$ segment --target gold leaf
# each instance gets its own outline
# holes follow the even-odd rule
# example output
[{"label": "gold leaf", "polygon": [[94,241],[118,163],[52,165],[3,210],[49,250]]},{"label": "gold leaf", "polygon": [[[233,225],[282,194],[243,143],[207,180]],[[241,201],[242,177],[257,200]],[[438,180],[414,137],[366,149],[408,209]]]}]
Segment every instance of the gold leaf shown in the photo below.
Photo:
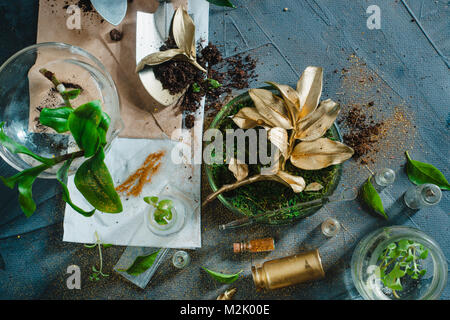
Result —
[{"label": "gold leaf", "polygon": [[295,123],[297,120],[300,113],[300,99],[298,93],[294,89],[287,85],[277,84],[279,83],[273,82],[265,82],[276,88],[280,93],[286,104],[291,115],[291,120]]},{"label": "gold leaf", "polygon": [[172,31],[175,42],[180,49],[184,51],[189,58],[193,58],[195,60],[196,56],[195,37],[195,27],[194,23],[188,13],[183,8],[179,7],[176,11],[173,18],[172,27]]},{"label": "gold leaf", "polygon": [[280,98],[276,96],[269,91],[264,89],[250,89],[249,94],[254,103],[257,110],[261,115],[276,127],[280,127],[286,129],[292,129],[292,125],[290,120],[288,116],[284,101]]},{"label": "gold leaf", "polygon": [[285,159],[287,157],[288,145],[288,135],[287,130],[279,127],[276,127],[274,128],[269,129],[268,134],[268,139],[279,149],[281,153]]},{"label": "gold leaf", "polygon": [[256,108],[250,107],[245,107],[241,109],[240,108],[239,112],[234,115],[232,119],[236,124],[238,126],[242,129],[248,129],[253,128],[257,126],[268,126],[272,127],[273,125],[269,121],[259,114]]},{"label": "gold leaf", "polygon": [[284,183],[286,185],[290,186],[295,193],[299,193],[303,191],[305,187],[305,180],[300,176],[295,176],[287,173],[283,171],[279,171],[274,178],[280,182]]},{"label": "gold leaf", "polygon": [[300,121],[297,126],[297,130],[295,138],[305,141],[310,141],[315,140],[323,136],[330,127],[332,126],[340,111],[340,105],[330,99],[328,99],[321,102],[318,108],[308,117]]},{"label": "gold leaf", "polygon": [[170,49],[169,50],[161,51],[150,54],[144,57],[138,64],[136,68],[136,72],[138,72],[143,69],[146,65],[151,65],[149,66],[161,64],[172,59],[176,57],[180,59],[184,59],[186,60],[188,59],[185,55],[182,49]]},{"label": "gold leaf", "polygon": [[297,91],[300,97],[300,118],[304,118],[313,112],[316,108],[320,100],[321,93],[322,89],[322,85],[323,71],[321,67],[308,66],[304,71],[297,83]]},{"label": "gold leaf", "polygon": [[249,171],[248,170],[248,166],[237,159],[231,157],[230,162],[228,168],[234,175],[238,182],[244,179],[248,176]]},{"label": "gold leaf", "polygon": [[341,163],[350,158],[353,154],[353,149],[342,143],[325,138],[320,138],[313,141],[304,141],[297,144],[292,153],[290,159],[292,164],[299,168],[306,170],[316,170],[328,167],[328,166]]},{"label": "gold leaf", "polygon": [[304,191],[318,191],[322,189],[323,189],[323,185],[320,185],[322,184],[315,182],[313,182],[309,184],[305,187]]}]

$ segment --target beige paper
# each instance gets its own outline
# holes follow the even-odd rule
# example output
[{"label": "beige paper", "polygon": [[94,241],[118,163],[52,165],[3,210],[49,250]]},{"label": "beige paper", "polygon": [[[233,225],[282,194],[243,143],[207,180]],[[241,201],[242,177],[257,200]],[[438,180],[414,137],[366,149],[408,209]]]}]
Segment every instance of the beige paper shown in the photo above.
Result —
[{"label": "beige paper", "polygon": [[[56,0],[52,1],[40,0],[37,39],[37,43],[48,42],[61,42],[81,47],[99,59],[104,65],[113,78],[119,94],[121,105],[121,115],[126,126],[119,136],[131,138],[151,138],[160,137],[163,132],[170,137],[174,129],[181,128],[182,117],[178,107],[173,106],[165,107],[159,104],[147,93],[135,71],[136,63],[135,41],[136,37],[136,11],[155,12],[158,6],[158,0],[136,0],[129,2],[126,16],[119,26],[114,26],[103,20],[97,12],[81,12],[81,29],[67,29],[66,22],[70,16],[64,7],[79,2],[74,0],[70,1]],[[45,100],[49,98],[48,93],[52,84],[36,71],[48,62],[38,58],[36,64],[36,70],[30,71],[30,128],[35,130],[36,119],[39,115],[38,106],[45,107]],[[87,90],[73,103],[77,107],[81,102],[85,102],[95,99],[95,84],[87,78],[74,80],[71,71],[57,69],[53,70],[61,81],[77,83]],[[112,41],[108,32],[115,28],[123,32],[123,37],[121,41]],[[175,7],[181,4],[185,5],[185,0],[173,1]],[[43,84],[35,85],[38,81],[42,80]]]}]

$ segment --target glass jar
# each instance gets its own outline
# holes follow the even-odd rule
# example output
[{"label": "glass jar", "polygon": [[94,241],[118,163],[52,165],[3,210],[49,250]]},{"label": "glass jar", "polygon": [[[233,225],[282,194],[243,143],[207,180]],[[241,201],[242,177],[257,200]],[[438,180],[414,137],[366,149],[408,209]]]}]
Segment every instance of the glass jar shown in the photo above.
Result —
[{"label": "glass jar", "polygon": [[[382,227],[363,238],[354,250],[351,262],[351,272],[354,285],[362,297],[367,300],[393,300],[397,299],[412,300],[433,300],[439,297],[446,285],[448,268],[445,256],[436,241],[423,232],[414,228],[403,226]],[[425,275],[414,281],[406,281],[405,275],[405,284],[403,290],[399,292],[399,298],[394,296],[393,292],[389,288],[384,287],[377,273],[378,258],[383,251],[390,244],[403,239],[410,240],[421,244],[429,250],[428,257],[421,262],[422,268],[427,270]]]}]

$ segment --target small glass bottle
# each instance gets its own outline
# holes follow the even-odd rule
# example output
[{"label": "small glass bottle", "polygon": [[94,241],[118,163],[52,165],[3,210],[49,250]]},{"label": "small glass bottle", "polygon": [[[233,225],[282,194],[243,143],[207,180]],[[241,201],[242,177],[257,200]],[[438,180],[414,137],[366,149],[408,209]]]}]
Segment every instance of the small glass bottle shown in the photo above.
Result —
[{"label": "small glass bottle", "polygon": [[383,168],[375,174],[375,183],[382,187],[386,187],[392,185],[394,182],[396,177],[395,173],[392,169],[388,168]]},{"label": "small glass bottle", "polygon": [[251,267],[254,284],[258,290],[264,289],[269,290],[281,288],[303,282],[323,278],[325,274],[321,261],[319,251],[316,249],[311,251],[291,256],[264,262],[262,265],[256,265]]},{"label": "small glass bottle", "polygon": [[340,230],[340,225],[339,221],[333,218],[328,218],[322,222],[321,226],[321,230],[324,236],[325,235],[327,237],[332,237],[336,235]]},{"label": "small glass bottle", "polygon": [[258,252],[273,251],[275,248],[274,243],[274,239],[272,238],[265,238],[263,239],[257,239],[249,241],[238,243],[234,243],[233,246],[233,250],[235,253],[250,252]]},{"label": "small glass bottle", "polygon": [[425,206],[431,206],[436,204],[440,202],[442,195],[440,188],[436,185],[432,184],[421,184],[423,185],[413,186],[406,191],[404,195],[404,199],[405,203],[409,208],[414,209],[419,209]]},{"label": "small glass bottle", "polygon": [[190,257],[188,253],[184,251],[181,250],[176,252],[175,253],[172,258],[172,262],[175,267],[181,269],[185,268],[190,262]]}]

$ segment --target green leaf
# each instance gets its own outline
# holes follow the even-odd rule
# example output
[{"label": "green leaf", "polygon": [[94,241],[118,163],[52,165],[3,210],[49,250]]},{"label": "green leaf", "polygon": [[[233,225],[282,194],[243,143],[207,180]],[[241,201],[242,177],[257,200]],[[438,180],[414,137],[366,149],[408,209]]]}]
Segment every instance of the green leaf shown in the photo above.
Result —
[{"label": "green leaf", "polygon": [[71,90],[67,90],[61,93],[61,97],[62,96],[64,100],[72,100],[77,98],[81,91],[80,89],[75,89]]},{"label": "green leaf", "polygon": [[69,128],[74,138],[78,145],[85,152],[84,156],[88,158],[96,154],[102,139],[97,129],[101,121],[104,119],[100,101],[99,100],[95,100],[80,106],[71,113],[68,120],[69,124]]},{"label": "green leaf", "polygon": [[56,109],[45,108],[41,111],[39,119],[41,124],[52,128],[59,133],[63,133],[69,131],[68,119],[70,114],[75,110],[70,107],[61,107]]},{"label": "green leaf", "polygon": [[109,115],[104,112],[102,112],[102,117],[98,127],[97,130],[98,131],[101,145],[104,146],[107,144],[107,140],[106,135],[109,128],[109,125],[111,120],[109,116]]},{"label": "green leaf", "polygon": [[387,221],[388,217],[387,214],[386,214],[380,197],[378,193],[371,182],[371,177],[369,177],[365,183],[363,185],[361,191],[362,198],[364,201],[369,207],[371,209],[376,213],[384,217]]},{"label": "green leaf", "polygon": [[420,259],[425,260],[428,256],[428,250],[426,250],[422,252],[419,257]]},{"label": "green leaf", "polygon": [[437,168],[430,164],[425,163],[414,160],[411,159],[407,150],[405,153],[407,158],[406,169],[407,174],[411,182],[417,185],[428,183],[434,184],[438,186],[443,190],[450,190],[450,184],[445,177]]},{"label": "green leaf", "polygon": [[213,271],[208,269],[204,267],[201,267],[216,280],[219,282],[223,283],[230,284],[236,281],[239,277],[239,275],[243,272],[242,270],[237,273],[233,274],[225,274]]},{"label": "green leaf", "polygon": [[117,213],[122,212],[122,204],[120,198],[115,189],[112,178],[104,161],[105,156],[102,147],[92,158],[88,159],[80,166],[75,175],[74,181],[77,188],[91,205],[102,212],[109,213]]},{"label": "green leaf", "polygon": [[166,200],[162,200],[158,203],[157,208],[161,210],[169,210],[173,208],[173,202],[172,200],[164,199]]},{"label": "green leaf", "polygon": [[200,88],[201,89],[199,85],[197,83],[193,83],[192,86],[192,90],[195,94],[196,93],[200,92]]},{"label": "green leaf", "polygon": [[32,185],[39,174],[49,168],[50,166],[43,164],[36,167],[24,170],[13,176],[8,178],[0,177],[0,178],[6,186],[13,189],[17,183],[18,186],[19,196],[19,203],[22,210],[27,217],[30,217],[34,213],[36,209],[36,205],[32,197]]},{"label": "green leaf", "polygon": [[210,89],[214,89],[218,88],[222,86],[217,80],[212,79],[208,79],[209,85],[210,85]]},{"label": "green leaf", "polygon": [[133,263],[128,269],[118,269],[118,271],[125,272],[133,276],[135,276],[139,275],[147,270],[153,265],[156,258],[160,250],[157,250],[159,251],[154,252],[149,255],[143,256],[138,256]]},{"label": "green leaf", "polygon": [[11,152],[16,154],[20,154],[19,153],[28,155],[44,164],[48,165],[50,166],[54,164],[54,160],[50,158],[41,157],[41,156],[35,154],[27,148],[17,143],[5,134],[3,130],[3,125],[4,127],[5,122],[1,122],[0,125],[0,144],[2,145]]},{"label": "green leaf", "polygon": [[114,246],[111,244],[103,244],[101,245],[105,248],[108,248]]},{"label": "green leaf", "polygon": [[72,201],[70,197],[69,191],[67,187],[66,182],[68,178],[68,171],[73,160],[73,158],[71,158],[64,163],[62,167],[58,170],[57,175],[57,179],[61,185],[63,190],[62,197],[64,201],[68,204],[76,211],[86,217],[90,217],[91,216],[95,213],[95,209],[91,211],[87,212],[75,205]]},{"label": "green leaf", "polygon": [[215,5],[220,6],[235,8],[237,8],[228,0],[206,0],[209,2]]}]

